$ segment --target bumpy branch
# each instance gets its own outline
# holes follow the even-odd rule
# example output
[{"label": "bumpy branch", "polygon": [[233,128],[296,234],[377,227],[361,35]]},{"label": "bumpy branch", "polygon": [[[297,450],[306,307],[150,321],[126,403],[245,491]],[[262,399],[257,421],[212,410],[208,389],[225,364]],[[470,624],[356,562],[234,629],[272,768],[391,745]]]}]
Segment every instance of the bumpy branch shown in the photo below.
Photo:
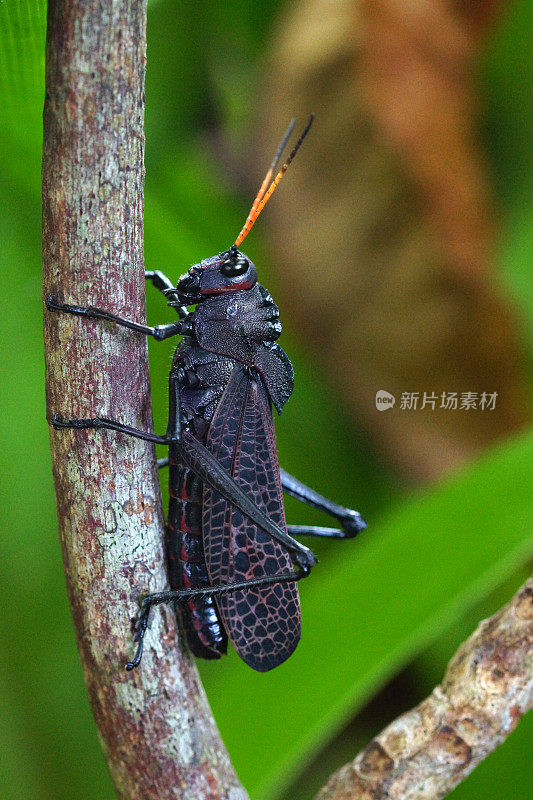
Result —
[{"label": "bumpy branch", "polygon": [[520,718],[533,704],[533,579],[530,579],[503,609],[491,618],[482,622],[474,634],[462,645],[449,665],[442,684],[421,704],[396,720],[380,734],[350,763],[337,772],[317,795],[317,800],[434,800],[444,797],[508,736]]},{"label": "bumpy branch", "polygon": [[[123,669],[133,649],[131,624],[140,592],[166,589],[162,541],[163,521],[153,447],[111,432],[79,431],[51,431],[52,458],[65,571],[78,643],[91,703],[117,793],[124,800],[207,800],[246,800],[216,729],[192,657],[176,646],[175,617],[168,611],[155,614],[142,665],[133,675]],[[143,248],[144,98],[146,0],[49,0],[43,170],[43,246],[45,298],[53,292],[61,301],[100,306],[138,321],[145,321]],[[146,342],[141,335],[105,324],[44,311],[48,415],[58,411],[69,416],[107,415],[144,429],[152,429]]]}]

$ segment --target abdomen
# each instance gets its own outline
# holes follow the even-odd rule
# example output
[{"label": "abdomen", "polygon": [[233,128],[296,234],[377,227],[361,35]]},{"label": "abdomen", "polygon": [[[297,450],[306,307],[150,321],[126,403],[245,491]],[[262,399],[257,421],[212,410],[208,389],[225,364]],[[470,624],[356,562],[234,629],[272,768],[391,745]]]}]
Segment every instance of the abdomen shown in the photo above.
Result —
[{"label": "abdomen", "polygon": [[[205,562],[202,529],[202,508],[203,482],[187,468],[180,464],[175,449],[170,446],[169,503],[166,546],[171,587],[174,591],[190,588],[206,588],[210,585]],[[207,353],[190,339],[184,339],[176,350],[171,371],[179,373],[182,410],[182,425],[192,432],[200,442],[205,443],[207,434],[214,412],[235,362],[230,359]],[[190,649],[198,657],[209,659],[218,658],[227,651],[227,636],[213,597],[205,597],[193,599],[179,606],[184,629]]]},{"label": "abdomen", "polygon": [[[169,489],[170,495],[167,528],[167,555],[169,563],[170,584],[173,590],[181,590],[191,588],[205,588],[209,586],[204,554],[201,524],[203,483],[188,469],[181,466],[171,448],[170,457]],[[209,659],[218,658],[227,651],[227,637],[219,618],[218,611],[212,598],[208,596],[189,600],[179,607],[188,644],[195,656]]]}]

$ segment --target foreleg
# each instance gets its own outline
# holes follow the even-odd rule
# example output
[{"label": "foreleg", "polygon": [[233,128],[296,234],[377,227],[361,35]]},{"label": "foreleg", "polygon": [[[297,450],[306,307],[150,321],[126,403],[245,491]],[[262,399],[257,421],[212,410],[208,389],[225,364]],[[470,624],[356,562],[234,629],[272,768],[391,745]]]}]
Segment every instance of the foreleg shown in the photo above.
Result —
[{"label": "foreleg", "polygon": [[177,291],[172,282],[164,273],[158,270],[151,271],[145,271],[145,280],[151,280],[156,289],[157,289],[168,299],[170,297],[176,298],[176,300],[169,303],[169,305],[173,306],[181,319],[185,319],[188,315],[187,307],[181,304]]}]

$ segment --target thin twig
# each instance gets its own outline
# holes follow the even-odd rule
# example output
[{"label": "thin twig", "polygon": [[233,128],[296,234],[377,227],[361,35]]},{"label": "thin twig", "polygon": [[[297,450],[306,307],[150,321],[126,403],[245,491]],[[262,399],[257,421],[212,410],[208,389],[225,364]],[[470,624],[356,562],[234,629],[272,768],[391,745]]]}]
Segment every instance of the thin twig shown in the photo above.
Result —
[{"label": "thin twig", "polygon": [[[215,725],[191,655],[177,647],[175,620],[170,611],[155,614],[141,666],[133,675],[123,669],[133,650],[131,622],[137,610],[139,593],[167,588],[162,542],[163,521],[153,448],[109,431],[51,431],[51,446],[60,531],[68,589],[81,657],[92,707],[117,793],[123,800],[245,799]],[[45,298],[52,292],[64,301],[103,307],[137,321],[145,321],[143,245],[144,99],[146,0],[49,0],[43,171],[43,245]],[[58,411],[73,417],[103,414],[151,431],[151,412],[146,341],[141,335],[105,324],[44,311],[48,415]]]},{"label": "thin twig", "polygon": [[436,800],[444,797],[509,735],[521,717],[533,704],[533,579],[529,579],[507,605],[491,618],[482,622],[474,634],[462,645],[449,665],[443,683],[422,703],[396,720],[380,734],[351,762],[338,771],[318,794],[317,800]]}]

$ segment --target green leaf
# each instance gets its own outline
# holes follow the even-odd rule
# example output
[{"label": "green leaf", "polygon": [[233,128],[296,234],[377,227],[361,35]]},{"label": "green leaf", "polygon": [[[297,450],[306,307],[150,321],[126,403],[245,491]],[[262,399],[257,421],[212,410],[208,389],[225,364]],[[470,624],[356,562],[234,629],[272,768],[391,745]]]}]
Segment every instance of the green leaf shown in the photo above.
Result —
[{"label": "green leaf", "polygon": [[334,543],[337,551],[322,571],[318,565],[309,581],[301,584],[304,616],[302,641],[290,660],[269,674],[254,674],[234,654],[223,663],[201,665],[202,676],[221,731],[241,779],[254,797],[270,798],[285,786],[292,775],[380,686],[433,640],[469,607],[500,583],[533,549],[531,488],[533,456],[533,432],[503,445],[423,497],[411,499],[385,520],[370,520],[369,529],[358,541]]},{"label": "green leaf", "polygon": [[34,111],[42,106],[44,90],[44,43],[46,24],[46,3],[42,0],[11,0],[0,5],[0,98],[2,102],[2,128],[19,132],[25,129],[30,121],[30,135],[40,132],[31,123]]}]

